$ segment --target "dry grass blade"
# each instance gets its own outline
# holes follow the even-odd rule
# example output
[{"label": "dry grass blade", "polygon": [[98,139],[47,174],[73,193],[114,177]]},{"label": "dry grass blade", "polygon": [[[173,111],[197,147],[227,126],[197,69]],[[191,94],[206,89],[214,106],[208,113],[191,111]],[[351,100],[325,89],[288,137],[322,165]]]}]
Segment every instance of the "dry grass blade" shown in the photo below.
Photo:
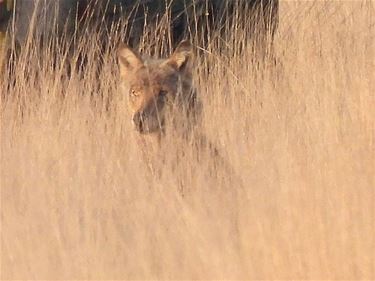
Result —
[{"label": "dry grass blade", "polygon": [[[308,4],[297,1],[281,2],[280,24],[274,47],[277,63],[272,59],[260,62],[253,59],[254,50],[237,36],[226,45],[218,38],[210,47],[209,52],[199,52],[194,73],[196,84],[204,103],[204,133],[240,178],[228,177],[226,171],[212,169],[210,152],[202,151],[199,161],[195,159],[193,150],[169,135],[164,142],[164,159],[160,164],[163,172],[157,177],[151,177],[139,154],[127,113],[125,98],[117,92],[119,83],[115,47],[121,36],[118,25],[110,33],[111,42],[104,51],[99,51],[100,36],[82,37],[76,46],[87,54],[83,66],[67,75],[66,50],[62,46],[57,55],[48,48],[41,50],[33,43],[20,55],[22,59],[14,67],[15,79],[10,81],[5,75],[0,79],[1,99],[1,279],[318,279],[375,279],[375,258],[374,75],[374,1],[318,1]],[[147,52],[168,54],[168,42],[160,42],[156,48],[151,33],[146,33],[142,47]],[[82,61],[76,52],[72,66]]]}]

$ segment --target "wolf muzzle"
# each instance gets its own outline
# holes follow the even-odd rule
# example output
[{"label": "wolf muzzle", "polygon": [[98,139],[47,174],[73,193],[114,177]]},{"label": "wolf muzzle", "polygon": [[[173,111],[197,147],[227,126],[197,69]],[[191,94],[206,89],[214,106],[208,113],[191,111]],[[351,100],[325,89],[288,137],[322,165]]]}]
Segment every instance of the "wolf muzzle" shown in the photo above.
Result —
[{"label": "wolf muzzle", "polygon": [[139,133],[146,134],[154,133],[163,130],[164,124],[164,119],[157,118],[160,116],[149,116],[147,115],[143,112],[138,112],[133,115],[132,122],[135,128]]}]

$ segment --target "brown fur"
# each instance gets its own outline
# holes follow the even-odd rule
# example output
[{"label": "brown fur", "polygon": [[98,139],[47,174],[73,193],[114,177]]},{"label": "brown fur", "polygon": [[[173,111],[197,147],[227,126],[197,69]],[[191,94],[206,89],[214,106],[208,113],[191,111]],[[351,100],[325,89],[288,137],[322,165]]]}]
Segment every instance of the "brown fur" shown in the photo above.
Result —
[{"label": "brown fur", "polygon": [[[163,137],[168,131],[172,131],[183,138],[185,138],[192,135],[198,122],[201,111],[201,104],[192,83],[192,45],[187,41],[182,41],[170,58],[162,59],[144,59],[129,47],[123,44],[119,47],[118,54],[122,88],[122,93],[127,96],[129,109],[131,115],[131,119],[137,140],[144,153],[146,159],[155,158],[160,158],[159,151],[160,142]],[[152,161],[147,161],[151,166]]]},{"label": "brown fur", "polygon": [[[128,102],[132,117],[132,120],[135,130],[144,135],[159,135],[164,133],[167,128],[176,125],[174,121],[170,118],[175,110],[179,112],[179,117],[192,117],[198,113],[200,106],[196,93],[193,89],[192,84],[191,65],[192,47],[188,41],[183,41],[169,58],[156,60],[144,60],[126,45],[122,45],[118,52],[123,93],[128,96]],[[177,127],[185,126],[190,127],[192,121],[185,118],[179,118],[180,122]]]},{"label": "brown fur", "polygon": [[128,102],[135,135],[151,172],[155,175],[155,162],[162,161],[163,156],[160,150],[161,141],[168,132],[172,131],[176,143],[192,145],[198,161],[202,152],[208,152],[212,161],[212,167],[214,171],[219,167],[224,168],[226,174],[231,170],[219,153],[215,146],[201,133],[199,127],[201,111],[201,103],[193,86],[192,75],[192,45],[187,41],[182,41],[170,58],[154,60],[145,60],[125,44],[120,47],[118,53],[123,94],[128,96]]}]

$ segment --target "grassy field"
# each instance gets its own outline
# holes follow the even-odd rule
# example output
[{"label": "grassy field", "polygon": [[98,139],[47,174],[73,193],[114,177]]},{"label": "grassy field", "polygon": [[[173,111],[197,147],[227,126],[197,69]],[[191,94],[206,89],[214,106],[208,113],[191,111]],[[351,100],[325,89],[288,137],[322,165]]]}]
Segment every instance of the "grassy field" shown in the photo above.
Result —
[{"label": "grassy field", "polygon": [[[198,56],[194,73],[196,84],[204,104],[203,128],[208,138],[215,143],[237,176],[229,175],[222,171],[213,172],[207,155],[197,162],[189,153],[175,167],[174,154],[191,149],[168,136],[165,141],[165,162],[160,163],[163,173],[157,177],[150,176],[133,136],[124,96],[118,89],[119,81],[115,60],[115,51],[110,47],[104,56],[103,71],[98,75],[96,71],[98,56],[95,38],[83,39],[81,46],[88,51],[87,66],[82,74],[73,72],[69,78],[61,66],[53,67],[52,56],[45,50],[43,61],[36,61],[37,45],[31,43],[16,67],[16,81],[0,78],[1,102],[1,279],[375,279],[375,102],[374,98],[375,88],[375,1],[283,1],[281,5],[280,24],[275,40],[276,66],[273,58],[260,64],[254,62],[252,49],[245,45],[239,34],[229,45],[214,46],[204,59]],[[242,46],[243,53],[228,54],[223,48],[234,49]],[[208,61],[210,69],[209,75],[204,61]]]}]

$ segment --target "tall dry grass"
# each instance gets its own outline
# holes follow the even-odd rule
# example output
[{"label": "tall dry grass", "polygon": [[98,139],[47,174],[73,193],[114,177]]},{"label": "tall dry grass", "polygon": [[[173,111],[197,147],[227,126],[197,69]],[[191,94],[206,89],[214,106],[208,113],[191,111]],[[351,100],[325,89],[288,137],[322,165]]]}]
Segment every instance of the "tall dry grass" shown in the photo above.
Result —
[{"label": "tall dry grass", "polygon": [[[209,75],[202,57],[198,57],[195,72],[196,85],[204,102],[204,131],[235,171],[236,176],[230,176],[222,171],[213,172],[207,154],[198,162],[188,152],[176,167],[173,161],[175,153],[192,150],[170,136],[164,141],[166,157],[160,177],[151,177],[139,153],[127,115],[125,99],[118,90],[118,79],[113,46],[109,46],[104,58],[103,72],[97,73],[98,53],[95,37],[83,39],[80,46],[88,52],[87,66],[82,73],[74,72],[67,77],[63,64],[54,64],[50,53],[46,49],[43,60],[37,60],[38,46],[31,43],[15,69],[15,81],[1,79],[1,279],[258,279],[375,279],[374,80],[375,3],[370,1],[281,2],[280,24],[274,47],[277,64],[271,59],[261,63],[254,61],[251,47],[245,47],[242,54],[223,51],[228,46],[214,47],[205,55],[210,67]],[[243,40],[232,40],[229,49],[245,46]],[[61,48],[58,61],[65,55]]]}]

